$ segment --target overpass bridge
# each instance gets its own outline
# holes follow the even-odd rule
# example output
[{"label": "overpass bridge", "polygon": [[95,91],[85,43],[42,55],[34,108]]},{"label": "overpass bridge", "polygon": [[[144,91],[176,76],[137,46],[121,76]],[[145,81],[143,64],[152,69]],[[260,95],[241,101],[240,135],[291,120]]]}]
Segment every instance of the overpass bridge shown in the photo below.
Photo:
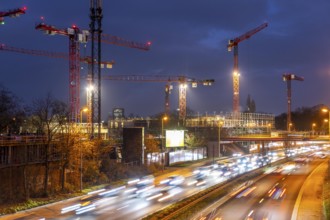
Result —
[{"label": "overpass bridge", "polygon": [[[41,163],[44,163],[46,157],[45,144],[46,140],[45,137],[39,136],[18,136],[14,137],[0,137],[0,169],[13,166],[18,166]],[[329,136],[311,136],[290,134],[285,136],[273,137],[265,135],[252,135],[225,137],[221,137],[220,143],[233,143],[252,142],[256,143],[260,145],[263,152],[266,143],[277,142],[291,143],[294,142],[310,142],[322,144],[323,143],[329,143]],[[58,141],[53,141],[50,146],[48,158],[49,158],[49,161],[59,161],[61,157],[60,152],[56,149],[60,142]]]},{"label": "overpass bridge", "polygon": [[296,135],[292,135],[273,137],[265,135],[246,135],[244,136],[239,136],[225,137],[221,137],[221,141],[228,142],[274,142],[293,141],[304,141],[323,142],[328,142],[330,141],[329,136],[314,136]]}]

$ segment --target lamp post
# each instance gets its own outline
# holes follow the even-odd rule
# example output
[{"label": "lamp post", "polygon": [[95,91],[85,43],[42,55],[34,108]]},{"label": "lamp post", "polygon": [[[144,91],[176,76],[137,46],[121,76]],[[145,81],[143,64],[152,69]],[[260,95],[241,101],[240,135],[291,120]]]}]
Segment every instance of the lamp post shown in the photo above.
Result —
[{"label": "lamp post", "polygon": [[88,110],[87,106],[86,108],[85,106],[84,108],[80,110],[80,123],[84,122],[83,121],[82,118],[82,114],[83,112],[87,112]]},{"label": "lamp post", "polygon": [[328,108],[324,108],[323,107],[322,112],[327,113],[328,113],[328,127],[329,125],[328,129],[329,140],[330,142],[330,112]]},{"label": "lamp post", "polygon": [[[323,123],[325,123],[329,123],[329,120],[328,119],[324,119]],[[322,127],[324,128],[325,127],[324,124],[323,125]],[[324,130],[325,130],[325,129],[321,129]]]},{"label": "lamp post", "polygon": [[[82,193],[83,185],[83,179],[82,181],[83,173],[83,162],[82,147],[81,140],[79,140],[80,150],[80,190]],[[80,123],[82,123],[83,122],[82,117],[83,112],[87,112],[89,109],[86,107],[85,107],[81,109],[80,112]],[[80,131],[81,133],[81,128]]]},{"label": "lamp post", "polygon": [[315,131],[316,123],[312,123],[312,136],[314,136]]},{"label": "lamp post", "polygon": [[164,121],[167,121],[168,119],[169,118],[165,115],[166,116],[162,117],[161,122],[161,147],[162,159],[161,159],[162,165],[163,171],[164,169],[164,139],[165,139],[164,135],[165,137],[164,132]]},{"label": "lamp post", "polygon": [[272,124],[270,123],[268,123],[267,125],[267,129],[270,136],[271,134],[271,128]]},{"label": "lamp post", "polygon": [[[221,138],[221,128],[223,124],[223,121],[220,119],[218,119],[218,148],[220,151],[221,156],[222,156],[221,151],[221,146],[220,144],[221,140],[220,142]],[[214,159],[214,155],[213,153],[213,157]]]},{"label": "lamp post", "polygon": [[82,158],[83,160],[82,155],[82,147],[80,142],[80,192],[82,192],[83,186],[82,176],[83,170],[83,163]]}]

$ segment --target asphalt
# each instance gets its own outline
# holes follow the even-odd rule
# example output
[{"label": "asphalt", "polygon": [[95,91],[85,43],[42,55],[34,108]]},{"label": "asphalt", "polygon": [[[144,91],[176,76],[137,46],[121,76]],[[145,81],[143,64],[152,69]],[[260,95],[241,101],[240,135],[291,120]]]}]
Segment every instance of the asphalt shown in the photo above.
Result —
[{"label": "asphalt", "polygon": [[323,212],[322,202],[323,202],[322,198],[323,186],[325,178],[327,174],[328,168],[328,159],[319,165],[307,178],[301,188],[297,197],[292,215],[291,220],[321,220],[325,219]]},{"label": "asphalt", "polygon": [[[159,183],[161,179],[162,180],[170,176],[175,175],[181,175],[185,176],[198,167],[204,165],[213,163],[213,159],[205,159],[198,161],[178,164],[167,167],[162,171],[157,172],[155,175],[155,183]],[[54,212],[58,207],[62,207],[62,204],[68,202],[79,199],[79,198],[83,196],[78,196],[80,197],[76,197],[41,206],[40,206],[26,210],[20,211],[13,214],[11,214],[0,216],[1,220],[27,219],[40,219],[40,217],[36,216],[32,216],[31,213],[37,213],[39,210],[44,209],[43,213],[49,213],[42,216],[46,216],[50,213],[47,212]],[[215,158],[214,157],[215,161],[225,159],[227,158],[225,157],[221,158]]]},{"label": "asphalt", "polygon": [[[321,220],[325,219],[323,214],[322,199],[322,193],[324,180],[328,170],[328,160],[325,160],[308,176],[306,180],[303,184],[299,192],[297,199],[295,203],[293,212],[290,220]],[[200,162],[193,163],[187,166],[176,166],[168,167],[163,173],[159,173],[155,178],[156,181],[165,177],[170,176],[174,174],[183,174],[188,172],[199,166],[212,162],[212,160],[204,160]],[[26,211],[24,211],[9,215],[1,216],[0,219],[15,219],[21,215]],[[55,203],[46,205],[46,206],[53,205]],[[219,158],[216,159],[219,160]],[[32,210],[27,210],[28,211]]]}]

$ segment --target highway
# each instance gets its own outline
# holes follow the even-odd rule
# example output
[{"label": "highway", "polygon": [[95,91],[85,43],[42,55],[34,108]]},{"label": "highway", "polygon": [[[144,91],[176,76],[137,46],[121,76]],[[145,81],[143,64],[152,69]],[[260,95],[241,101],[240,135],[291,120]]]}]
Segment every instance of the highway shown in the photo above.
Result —
[{"label": "highway", "polygon": [[[173,187],[171,191],[173,196],[158,202],[158,199],[167,197],[165,195],[153,199],[149,199],[157,193],[152,193],[148,196],[137,196],[134,194],[126,194],[124,193],[130,189],[127,187],[119,192],[119,194],[112,195],[93,201],[88,199],[86,203],[92,202],[90,208],[80,212],[75,209],[68,212],[66,208],[82,203],[81,198],[72,199],[45,206],[3,217],[0,219],[10,220],[17,219],[24,220],[57,219],[81,219],[79,220],[88,219],[109,219],[109,215],[113,219],[140,219],[163,208],[168,205],[174,203],[178,200],[192,195],[208,187],[225,180],[226,178],[214,178],[210,176],[205,184],[199,186],[195,183],[190,186],[186,184],[179,186]],[[191,170],[183,169],[175,173],[186,176],[184,183],[192,182],[196,182],[194,176],[188,176],[192,174]],[[159,178],[155,178],[155,188],[161,188],[159,183],[162,179],[166,179],[166,175]]]},{"label": "highway", "polygon": [[[4,220],[9,220],[18,219],[23,220],[27,219],[31,220],[40,219],[110,219],[140,219],[182,199],[192,195],[211,186],[224,181],[233,177],[240,173],[245,172],[259,167],[258,163],[266,157],[249,156],[245,156],[219,161],[219,166],[216,170],[211,166],[203,166],[190,169],[180,169],[176,171],[177,176],[185,177],[183,181],[175,184],[160,183],[170,175],[175,175],[173,173],[154,178],[149,176],[144,179],[141,177],[138,183],[143,182],[142,187],[138,187],[138,184],[133,181],[124,186],[116,188],[108,189],[88,195],[84,198],[77,198],[68,200],[3,217]],[[234,198],[216,209],[207,218],[214,219],[221,217],[221,219],[246,219],[247,216],[267,216],[273,219],[290,219],[291,213],[299,190],[309,172],[319,164],[321,160],[316,160],[291,171],[286,169],[282,172],[272,173],[267,175],[259,181],[252,185],[238,198]],[[280,199],[273,199],[268,197],[267,193],[277,182],[287,190]],[[242,172],[242,166],[246,169]],[[197,177],[202,175],[202,179]]]},{"label": "highway", "polygon": [[209,215],[200,217],[200,219],[213,219],[217,220],[236,219],[247,219],[251,220],[262,219],[272,220],[279,219],[283,220],[287,219],[291,219],[292,212],[294,207],[297,196],[302,185],[311,171],[317,167],[320,163],[324,161],[323,159],[316,159],[307,164],[301,165],[293,170],[285,170],[281,172],[274,172],[269,174],[247,188],[234,194],[232,198],[222,205],[214,209]]}]

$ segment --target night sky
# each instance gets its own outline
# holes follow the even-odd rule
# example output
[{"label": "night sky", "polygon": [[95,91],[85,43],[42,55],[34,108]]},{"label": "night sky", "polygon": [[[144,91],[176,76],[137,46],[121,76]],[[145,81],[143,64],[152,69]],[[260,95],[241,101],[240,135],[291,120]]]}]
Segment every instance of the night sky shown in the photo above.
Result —
[{"label": "night sky", "polygon": [[[228,1],[204,0],[166,1],[144,0],[135,1],[131,0],[103,0],[103,32],[137,42],[152,42],[151,51],[146,51],[112,45],[102,44],[103,60],[115,60],[114,69],[102,71],[104,75],[184,75],[198,79],[215,79],[215,84],[211,87],[188,88],[187,106],[201,115],[230,112],[232,108],[232,84],[233,52],[227,52],[227,41],[239,36],[267,21],[268,27],[239,44],[240,94],[240,105],[244,111],[248,94],[254,99],[258,112],[271,113],[277,115],[286,111],[286,85],[282,80],[282,73],[292,73],[305,78],[304,82],[292,81],[292,110],[302,106],[311,107],[320,103],[329,105],[330,81],[330,1],[326,0],[303,1],[299,0],[232,0]],[[6,24],[0,27],[0,43],[15,47],[68,53],[68,38],[60,35],[48,36],[34,29],[35,24],[39,22],[41,16],[45,16],[45,23],[61,28],[66,28],[75,23],[80,29],[89,29],[89,1],[75,0],[24,0],[0,0],[0,11],[26,6],[28,9],[25,15],[15,18],[5,18]],[[29,104],[35,99],[45,97],[49,91],[57,98],[67,102],[69,95],[68,86],[69,76],[68,61],[46,57],[40,57],[4,51],[0,51],[1,69],[0,83]],[[116,81],[102,81],[102,117],[104,121],[115,106],[125,108],[126,115],[132,113],[143,116],[153,115],[164,111],[164,83],[143,83]],[[178,108],[178,96],[177,83],[170,97],[172,110]],[[85,90],[82,89],[81,104],[86,104]],[[81,49],[81,56],[91,55],[88,49]],[[82,65],[82,74],[87,75],[87,65]],[[85,87],[87,83],[81,82],[81,88]]]}]

